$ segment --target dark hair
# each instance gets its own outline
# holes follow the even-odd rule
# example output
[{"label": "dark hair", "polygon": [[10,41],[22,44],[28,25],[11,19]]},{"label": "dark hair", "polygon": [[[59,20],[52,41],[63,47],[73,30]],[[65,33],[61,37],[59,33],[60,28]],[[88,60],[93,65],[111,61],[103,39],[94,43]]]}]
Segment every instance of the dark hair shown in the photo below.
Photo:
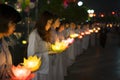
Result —
[{"label": "dark hair", "polygon": [[54,14],[53,23],[55,23],[55,21],[59,18],[60,18],[58,15]]},{"label": "dark hair", "polygon": [[0,33],[4,33],[8,31],[8,24],[11,20],[12,23],[16,23],[20,21],[21,19],[20,13],[18,12],[12,7],[8,5],[4,4],[0,4]]},{"label": "dark hair", "polygon": [[49,42],[50,42],[50,31],[49,30],[47,31],[46,32],[45,27],[46,25],[48,20],[53,19],[53,14],[51,12],[45,11],[44,11],[41,16],[37,21],[35,25],[34,30],[36,28],[40,37],[42,38],[42,40]]}]

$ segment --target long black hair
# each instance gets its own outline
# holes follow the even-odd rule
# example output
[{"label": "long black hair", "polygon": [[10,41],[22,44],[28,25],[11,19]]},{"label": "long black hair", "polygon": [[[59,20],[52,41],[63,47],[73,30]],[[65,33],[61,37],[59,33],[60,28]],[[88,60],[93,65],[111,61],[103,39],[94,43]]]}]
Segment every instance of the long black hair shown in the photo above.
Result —
[{"label": "long black hair", "polygon": [[52,13],[48,11],[44,11],[36,23],[34,29],[36,28],[38,32],[40,37],[42,38],[42,40],[49,42],[50,42],[50,36],[51,38],[50,34],[50,31],[49,30],[47,31],[46,32],[45,27],[46,25],[48,20],[53,19],[53,14]]}]

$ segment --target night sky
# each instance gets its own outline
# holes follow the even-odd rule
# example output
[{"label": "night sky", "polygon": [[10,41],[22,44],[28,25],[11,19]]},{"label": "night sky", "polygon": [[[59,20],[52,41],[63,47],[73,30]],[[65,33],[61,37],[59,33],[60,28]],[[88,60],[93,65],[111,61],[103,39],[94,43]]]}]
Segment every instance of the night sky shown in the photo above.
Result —
[{"label": "night sky", "polygon": [[83,0],[84,4],[88,6],[88,7],[93,9],[97,12],[110,12],[118,10],[120,10],[120,0]]}]

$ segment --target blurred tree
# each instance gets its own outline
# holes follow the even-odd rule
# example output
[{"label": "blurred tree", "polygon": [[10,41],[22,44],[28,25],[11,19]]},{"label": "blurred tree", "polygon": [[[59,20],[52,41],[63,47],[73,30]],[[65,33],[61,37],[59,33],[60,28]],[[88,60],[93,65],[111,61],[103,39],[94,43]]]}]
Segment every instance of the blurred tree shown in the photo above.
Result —
[{"label": "blurred tree", "polygon": [[38,7],[40,7],[39,10],[40,14],[41,13],[46,10],[47,10],[56,14],[63,18],[65,18],[67,20],[72,21],[83,22],[87,20],[88,18],[87,8],[85,6],[81,6],[81,7],[76,4],[78,3],[74,2],[70,2],[66,8],[64,5],[63,0],[42,0],[41,2],[40,0],[41,6]]},{"label": "blurred tree", "polygon": [[87,8],[85,6],[81,6],[81,7],[74,3],[70,3],[68,7],[65,9],[64,8],[63,16],[67,18],[69,18],[70,21],[85,22],[88,18]]}]

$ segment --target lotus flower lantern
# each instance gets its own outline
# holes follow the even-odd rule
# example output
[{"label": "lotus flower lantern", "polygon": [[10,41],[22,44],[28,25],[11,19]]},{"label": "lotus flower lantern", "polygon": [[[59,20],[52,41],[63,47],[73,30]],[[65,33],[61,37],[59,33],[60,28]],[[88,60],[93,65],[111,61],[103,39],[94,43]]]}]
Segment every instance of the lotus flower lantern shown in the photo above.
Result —
[{"label": "lotus flower lantern", "polygon": [[41,58],[39,58],[35,55],[33,56],[29,56],[28,59],[24,58],[24,60],[23,65],[29,69],[33,72],[37,70],[38,70],[41,65]]},{"label": "lotus flower lantern", "polygon": [[23,66],[19,65],[17,66],[12,66],[12,71],[15,77],[15,79],[20,80],[26,80],[27,78],[31,73],[31,71],[27,68]]}]

